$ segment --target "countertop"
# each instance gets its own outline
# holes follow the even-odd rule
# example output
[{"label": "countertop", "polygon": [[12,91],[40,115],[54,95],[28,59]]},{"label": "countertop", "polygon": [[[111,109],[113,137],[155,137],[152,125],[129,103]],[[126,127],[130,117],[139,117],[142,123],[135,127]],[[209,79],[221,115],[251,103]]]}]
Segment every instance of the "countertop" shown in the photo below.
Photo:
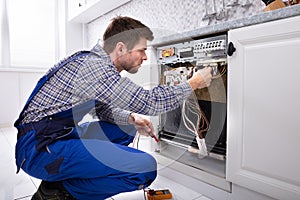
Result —
[{"label": "countertop", "polygon": [[271,11],[259,13],[248,17],[232,20],[211,25],[205,26],[189,31],[178,34],[175,34],[163,37],[157,38],[152,42],[149,45],[155,47],[173,43],[174,42],[186,40],[196,37],[199,37],[214,34],[225,32],[229,30],[247,26],[268,22],[300,15],[300,5],[291,6]]}]

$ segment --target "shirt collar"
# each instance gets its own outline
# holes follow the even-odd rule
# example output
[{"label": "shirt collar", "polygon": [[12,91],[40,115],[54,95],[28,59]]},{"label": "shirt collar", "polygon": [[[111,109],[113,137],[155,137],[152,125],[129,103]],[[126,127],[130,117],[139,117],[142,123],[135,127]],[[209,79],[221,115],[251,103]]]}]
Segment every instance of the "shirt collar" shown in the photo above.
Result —
[{"label": "shirt collar", "polygon": [[113,63],[109,55],[102,47],[98,42],[91,50],[93,52],[99,55],[103,60],[104,61],[108,63],[113,64]]}]

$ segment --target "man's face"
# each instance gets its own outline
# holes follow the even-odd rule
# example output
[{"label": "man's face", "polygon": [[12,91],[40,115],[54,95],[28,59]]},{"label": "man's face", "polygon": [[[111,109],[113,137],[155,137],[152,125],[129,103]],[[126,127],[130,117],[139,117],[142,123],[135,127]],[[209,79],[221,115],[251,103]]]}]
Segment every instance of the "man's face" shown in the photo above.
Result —
[{"label": "man's face", "polygon": [[147,60],[147,56],[145,52],[147,48],[147,40],[144,38],[140,38],[139,42],[134,46],[132,50],[127,50],[126,48],[124,53],[120,58],[120,60],[119,60],[122,67],[122,68],[128,72],[133,74],[137,72],[144,60]]}]

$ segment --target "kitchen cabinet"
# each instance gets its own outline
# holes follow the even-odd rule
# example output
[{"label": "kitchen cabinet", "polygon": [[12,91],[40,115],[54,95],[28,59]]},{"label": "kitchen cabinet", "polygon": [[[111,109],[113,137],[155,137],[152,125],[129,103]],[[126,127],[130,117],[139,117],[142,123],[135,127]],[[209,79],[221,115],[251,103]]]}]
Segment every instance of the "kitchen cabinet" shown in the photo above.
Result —
[{"label": "kitchen cabinet", "polygon": [[68,11],[69,15],[68,17],[68,21],[74,23],[87,23],[112,10],[130,1],[131,0],[109,0],[111,1],[103,0],[75,0],[77,1],[72,0],[68,0]]},{"label": "kitchen cabinet", "polygon": [[226,179],[233,183],[281,200],[293,200],[300,199],[300,108],[300,16],[289,18],[231,30],[228,33],[228,42],[233,44],[236,49],[232,56],[228,56],[228,115]]}]

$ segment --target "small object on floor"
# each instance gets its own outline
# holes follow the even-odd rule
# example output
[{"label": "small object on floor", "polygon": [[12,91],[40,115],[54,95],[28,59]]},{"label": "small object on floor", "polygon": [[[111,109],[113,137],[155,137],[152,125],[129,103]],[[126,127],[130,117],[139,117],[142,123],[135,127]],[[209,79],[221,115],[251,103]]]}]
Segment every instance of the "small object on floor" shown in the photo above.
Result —
[{"label": "small object on floor", "polygon": [[75,198],[71,196],[71,195],[64,187],[61,182],[52,182],[42,181],[36,193],[33,195],[31,200],[49,200],[47,199],[56,200],[75,200]]},{"label": "small object on floor", "polygon": [[172,194],[168,189],[158,190],[149,189],[144,191],[147,193],[147,200],[157,200],[172,199]]}]

